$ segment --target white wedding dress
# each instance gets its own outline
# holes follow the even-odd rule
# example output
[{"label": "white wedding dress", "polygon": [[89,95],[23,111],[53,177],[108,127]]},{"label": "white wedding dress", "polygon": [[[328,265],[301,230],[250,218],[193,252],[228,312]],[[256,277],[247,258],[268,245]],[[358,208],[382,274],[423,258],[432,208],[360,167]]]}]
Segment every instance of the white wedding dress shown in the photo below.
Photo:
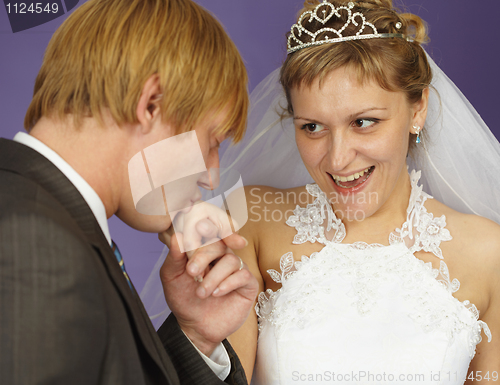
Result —
[{"label": "white wedding dress", "polygon": [[[413,171],[410,176],[412,187],[406,222],[389,236],[389,246],[362,243],[344,244],[345,228],[341,221],[336,218],[324,195],[316,184],[307,185],[307,191],[317,199],[305,208],[297,207],[287,224],[298,229],[293,243],[318,242],[325,245],[321,251],[295,262],[291,252],[281,256],[280,272],[269,270],[272,279],[283,286],[275,292],[269,290],[260,294],[256,308],[259,321],[259,333],[257,357],[252,384],[259,385],[318,383],[379,384],[384,383],[463,384],[476,346],[481,340],[481,329],[490,340],[491,334],[486,324],[479,320],[478,309],[467,301],[461,302],[451,295],[459,289],[458,279],[451,280],[440,249],[440,242],[453,239],[446,227],[445,216],[436,218],[424,208],[426,200],[432,199],[418,184],[420,173]],[[433,253],[440,262],[440,268],[436,269],[413,255],[421,250]],[[325,231],[334,235],[330,242],[325,236]]]}]

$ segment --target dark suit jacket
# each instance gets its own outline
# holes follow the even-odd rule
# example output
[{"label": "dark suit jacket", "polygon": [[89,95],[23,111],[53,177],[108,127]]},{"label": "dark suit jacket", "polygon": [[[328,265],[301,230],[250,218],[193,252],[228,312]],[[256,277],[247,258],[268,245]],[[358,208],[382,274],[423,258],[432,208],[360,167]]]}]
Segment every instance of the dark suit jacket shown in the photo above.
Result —
[{"label": "dark suit jacket", "polygon": [[[10,140],[0,139],[0,384],[17,385],[42,384],[86,385],[99,384],[223,384],[204,362],[180,329],[175,318],[170,316],[156,333],[135,290],[131,290],[102,231],[83,197],[64,175],[47,159],[30,148]],[[232,371],[226,382],[236,384],[247,384],[244,372],[232,348],[224,341],[231,359]]]}]

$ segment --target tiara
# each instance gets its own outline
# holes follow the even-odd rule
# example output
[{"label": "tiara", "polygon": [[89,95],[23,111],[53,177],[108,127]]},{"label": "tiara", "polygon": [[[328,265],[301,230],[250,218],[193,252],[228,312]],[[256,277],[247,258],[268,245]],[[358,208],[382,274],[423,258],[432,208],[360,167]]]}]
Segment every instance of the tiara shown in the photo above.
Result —
[{"label": "tiara", "polygon": [[[326,0],[323,0],[314,10],[304,12],[300,17],[297,23],[291,27],[291,33],[288,38],[287,53],[289,54],[304,48],[329,43],[335,43],[345,41],[360,40],[378,38],[400,38],[407,39],[402,33],[379,33],[374,25],[366,20],[365,16],[359,12],[351,12],[355,5],[352,1],[345,6],[336,7]],[[340,11],[347,10],[348,16],[347,20],[341,28],[337,30],[333,28],[325,27],[313,33],[303,26],[303,20],[309,17],[308,23],[311,23],[314,19],[324,25],[333,17],[341,18]],[[359,28],[355,35],[343,36],[342,32],[351,24]],[[299,38],[304,34],[311,36],[311,41],[306,43],[302,42]],[[362,34],[367,26],[372,29],[372,34]],[[326,33],[323,39],[317,40],[317,36],[322,33]],[[399,21],[395,27],[399,29],[403,26]],[[322,7],[324,8],[321,12],[322,16],[317,13]],[[357,18],[361,19],[361,23],[355,19]],[[292,46],[293,42],[297,44]],[[330,9],[329,12],[325,7]]]}]

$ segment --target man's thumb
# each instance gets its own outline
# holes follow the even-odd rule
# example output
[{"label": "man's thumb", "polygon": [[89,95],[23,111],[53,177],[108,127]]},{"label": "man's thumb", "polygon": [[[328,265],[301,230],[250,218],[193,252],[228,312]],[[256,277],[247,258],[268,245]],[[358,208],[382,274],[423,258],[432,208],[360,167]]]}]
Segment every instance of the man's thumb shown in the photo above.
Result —
[{"label": "man's thumb", "polygon": [[183,239],[182,233],[175,233],[171,238],[170,247],[169,252],[161,269],[161,273],[162,277],[167,279],[171,279],[183,273],[184,273],[187,261],[186,253],[182,251],[180,245],[182,245]]}]

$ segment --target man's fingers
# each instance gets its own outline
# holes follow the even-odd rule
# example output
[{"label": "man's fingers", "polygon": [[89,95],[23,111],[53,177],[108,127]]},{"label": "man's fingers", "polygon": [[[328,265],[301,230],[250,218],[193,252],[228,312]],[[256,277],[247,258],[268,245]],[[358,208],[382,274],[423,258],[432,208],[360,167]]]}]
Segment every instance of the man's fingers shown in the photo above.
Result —
[{"label": "man's fingers", "polygon": [[208,245],[202,247],[196,250],[190,258],[188,263],[187,268],[188,273],[194,277],[198,276],[202,272],[213,262],[224,255],[227,251],[227,247],[224,242],[218,239],[209,240]]},{"label": "man's fingers", "polygon": [[248,241],[243,237],[236,233],[234,233],[224,238],[223,241],[229,248],[236,250],[242,249],[248,245]]},{"label": "man's fingers", "polygon": [[220,283],[211,295],[215,297],[220,297],[228,294],[234,291],[236,291],[242,296],[246,298],[251,302],[255,301],[259,288],[258,282],[252,274],[246,267],[241,270],[239,270],[232,274]]},{"label": "man's fingers", "polygon": [[229,276],[239,270],[242,266],[242,262],[240,258],[235,255],[231,253],[227,253],[219,260],[215,264],[205,277],[197,290],[198,297],[203,298],[210,296],[213,292],[219,285],[223,281]]}]

